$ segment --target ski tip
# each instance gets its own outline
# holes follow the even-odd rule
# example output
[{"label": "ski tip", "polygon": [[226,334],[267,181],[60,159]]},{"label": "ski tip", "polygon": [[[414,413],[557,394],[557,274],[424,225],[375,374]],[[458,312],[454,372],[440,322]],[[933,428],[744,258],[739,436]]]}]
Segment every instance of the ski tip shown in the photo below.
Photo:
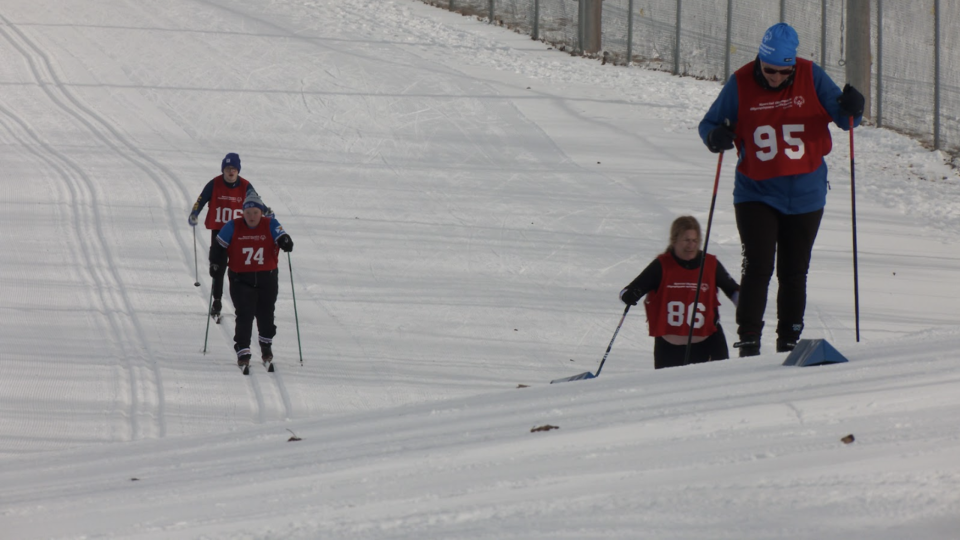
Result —
[{"label": "ski tip", "polygon": [[586,380],[596,378],[596,376],[591,372],[585,372],[580,374],[569,377],[554,380],[550,381],[550,385],[551,384],[574,381],[579,380]]}]

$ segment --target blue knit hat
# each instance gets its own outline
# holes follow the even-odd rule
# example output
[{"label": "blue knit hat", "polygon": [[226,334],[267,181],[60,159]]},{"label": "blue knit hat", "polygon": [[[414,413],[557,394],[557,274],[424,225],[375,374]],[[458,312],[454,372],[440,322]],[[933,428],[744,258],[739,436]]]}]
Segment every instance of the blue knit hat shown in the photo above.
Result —
[{"label": "blue knit hat", "polygon": [[785,23],[778,23],[769,28],[765,33],[759,48],[758,58],[765,63],[776,66],[792,66],[796,64],[796,53],[799,42],[798,34],[792,27]]},{"label": "blue knit hat", "polygon": [[243,209],[255,207],[260,209],[264,214],[266,211],[266,207],[261,198],[257,194],[251,193],[246,196],[243,205]]},{"label": "blue knit hat", "polygon": [[241,168],[241,163],[239,155],[236,153],[228,153],[222,161],[221,168],[221,172],[228,166],[235,167],[239,172]]}]

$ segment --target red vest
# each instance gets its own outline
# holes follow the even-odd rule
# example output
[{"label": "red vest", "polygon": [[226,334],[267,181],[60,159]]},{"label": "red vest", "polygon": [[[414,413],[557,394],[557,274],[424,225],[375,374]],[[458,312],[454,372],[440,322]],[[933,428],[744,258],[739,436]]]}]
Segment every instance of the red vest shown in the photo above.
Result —
[{"label": "red vest", "polygon": [[[671,253],[665,253],[658,256],[663,271],[661,281],[657,290],[646,294],[644,302],[647,315],[650,336],[678,335],[687,336],[690,330],[689,323],[700,269],[685,269],[678,264]],[[707,253],[705,259],[703,277],[694,324],[694,335],[707,337],[716,331],[714,314],[719,304],[716,285],[717,258]]]},{"label": "red vest", "polygon": [[229,270],[239,273],[272,270],[278,268],[278,255],[279,249],[272,237],[270,228],[271,218],[262,217],[258,226],[253,229],[249,228],[242,217],[234,221],[234,229],[231,241],[227,249]]},{"label": "red vest", "polygon": [[213,188],[205,223],[206,229],[219,230],[227,223],[242,216],[242,206],[250,183],[242,177],[238,177],[239,186],[228,188],[221,174],[213,180]]},{"label": "red vest", "polygon": [[832,149],[832,141],[828,126],[832,119],[820,103],[814,86],[812,61],[797,58],[793,83],[778,91],[763,89],[754,78],[754,63],[749,63],[736,71],[739,104],[737,125],[735,131],[741,144],[739,150],[741,158],[737,169],[752,180],[763,180],[775,177],[811,173],[821,166],[823,159]]}]

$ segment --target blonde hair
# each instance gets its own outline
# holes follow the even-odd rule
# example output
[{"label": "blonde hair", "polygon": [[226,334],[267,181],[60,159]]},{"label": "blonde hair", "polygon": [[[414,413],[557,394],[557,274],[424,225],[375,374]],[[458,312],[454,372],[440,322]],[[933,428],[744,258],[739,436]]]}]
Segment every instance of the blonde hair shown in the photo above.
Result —
[{"label": "blonde hair", "polygon": [[698,248],[702,237],[701,228],[697,219],[692,216],[682,216],[675,219],[671,225],[670,234],[670,242],[666,249],[665,253],[670,253],[678,240],[685,232],[692,230],[697,233],[698,241]]}]

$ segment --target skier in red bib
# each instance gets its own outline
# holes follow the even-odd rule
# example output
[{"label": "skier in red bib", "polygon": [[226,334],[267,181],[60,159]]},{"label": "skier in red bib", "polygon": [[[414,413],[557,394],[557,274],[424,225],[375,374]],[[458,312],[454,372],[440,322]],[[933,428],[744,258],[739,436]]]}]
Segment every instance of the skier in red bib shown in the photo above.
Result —
[{"label": "skier in red bib", "polygon": [[700,273],[701,250],[701,230],[699,222],[693,216],[681,216],[671,224],[670,243],[666,251],[651,262],[620,294],[621,300],[628,305],[636,305],[643,296],[650,334],[654,338],[654,369],[684,365],[691,321],[694,327],[690,360],[692,364],[729,358],[726,339],[719,321],[719,301],[717,289],[721,289],[736,305],[739,287],[715,256],[706,253],[700,296],[696,309],[692,309]]},{"label": "skier in red bib", "polygon": [[259,196],[252,194],[246,197],[242,207],[242,217],[228,222],[221,229],[211,250],[211,266],[227,267],[230,284],[229,291],[236,313],[234,345],[240,368],[249,365],[251,354],[252,326],[255,318],[259,335],[258,339],[263,362],[267,363],[273,360],[272,345],[277,330],[273,320],[278,292],[278,251],[292,252],[293,241],[275,218],[263,216],[266,208]]},{"label": "skier in red bib", "polygon": [[[216,237],[225,224],[241,216],[243,202],[248,194],[258,194],[250,182],[239,175],[241,167],[240,156],[235,153],[227,153],[221,164],[221,175],[212,179],[206,184],[188,216],[188,224],[194,228],[198,223],[199,213],[208,202],[209,206],[204,224],[211,232],[211,254],[216,241]],[[219,320],[222,307],[222,297],[225,267],[221,266],[217,269],[211,268],[213,303],[211,309],[211,315]],[[272,212],[268,208],[266,214],[272,216]]]},{"label": "skier in red bib", "polygon": [[804,326],[807,276],[813,246],[824,211],[828,186],[825,156],[831,151],[832,143],[829,127],[831,121],[845,131],[861,123],[865,99],[861,93],[848,84],[841,90],[819,66],[810,61],[795,57],[799,42],[796,30],[784,23],[779,23],[766,30],[756,59],[740,68],[727,82],[699,125],[699,132],[708,149],[716,153],[737,147],[738,155],[734,192],[735,214],[742,247],[741,295],[737,310],[740,357],[759,355],[769,283],[775,267],[778,279],[776,345],[778,353],[794,349]]}]

